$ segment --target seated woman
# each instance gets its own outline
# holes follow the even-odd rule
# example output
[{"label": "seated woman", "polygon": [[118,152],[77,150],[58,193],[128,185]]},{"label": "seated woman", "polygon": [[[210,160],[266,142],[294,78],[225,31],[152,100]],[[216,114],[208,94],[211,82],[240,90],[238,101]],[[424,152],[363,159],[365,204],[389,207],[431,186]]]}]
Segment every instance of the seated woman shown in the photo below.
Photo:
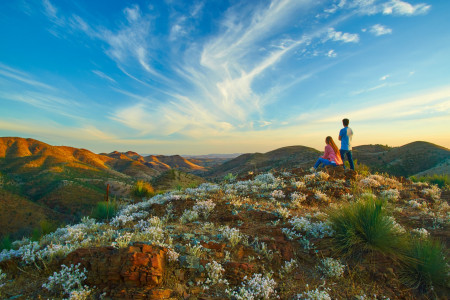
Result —
[{"label": "seated woman", "polygon": [[336,145],[333,140],[331,136],[327,136],[325,141],[326,143],[324,154],[324,155],[320,157],[314,166],[314,170],[320,166],[322,163],[323,165],[324,166],[329,165],[338,166],[336,165],[341,165],[343,164],[338,147]]}]

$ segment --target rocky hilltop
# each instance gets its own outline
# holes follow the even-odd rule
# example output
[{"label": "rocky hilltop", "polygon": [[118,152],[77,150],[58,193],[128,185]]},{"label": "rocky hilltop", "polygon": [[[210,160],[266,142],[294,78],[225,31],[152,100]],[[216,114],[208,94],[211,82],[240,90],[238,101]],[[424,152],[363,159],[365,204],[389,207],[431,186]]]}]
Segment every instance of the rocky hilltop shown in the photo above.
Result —
[{"label": "rocky hilltop", "polygon": [[175,190],[123,207],[114,217],[101,221],[85,218],[81,223],[61,228],[37,241],[24,240],[13,243],[13,250],[4,250],[0,255],[0,294],[6,298],[59,298],[88,299],[92,298],[115,299],[417,299],[444,298],[449,294],[447,253],[450,229],[448,220],[450,193],[425,183],[413,183],[407,179],[363,173],[358,174],[338,168],[328,168],[315,173],[306,172],[301,169],[287,169],[281,172],[247,174],[246,178],[236,181],[230,179],[216,184],[204,183],[197,187]]}]

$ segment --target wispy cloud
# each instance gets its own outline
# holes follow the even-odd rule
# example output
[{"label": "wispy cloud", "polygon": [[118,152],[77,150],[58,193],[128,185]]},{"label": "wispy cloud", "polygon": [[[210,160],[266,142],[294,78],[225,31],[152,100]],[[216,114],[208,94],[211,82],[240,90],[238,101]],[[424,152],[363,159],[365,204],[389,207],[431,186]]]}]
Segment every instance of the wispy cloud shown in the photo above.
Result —
[{"label": "wispy cloud", "polygon": [[[450,87],[446,86],[430,92],[423,92],[416,96],[398,99],[357,110],[346,112],[354,121],[364,121],[388,119],[395,119],[407,116],[414,116],[418,119],[430,114],[436,114],[441,115],[450,113],[450,106],[447,104],[450,103]],[[322,121],[331,121],[331,119],[327,118]]]},{"label": "wispy cloud", "polygon": [[109,76],[102,72],[98,70],[92,70],[92,74],[93,73],[99,77],[115,83],[116,83],[116,80],[115,80]]},{"label": "wispy cloud", "polygon": [[383,76],[379,79],[382,81],[386,81],[385,80],[390,77],[390,75],[388,74]]},{"label": "wispy cloud", "polygon": [[30,75],[26,73],[11,67],[5,65],[0,63],[0,76],[2,76],[11,80],[20,82],[36,88],[42,88],[50,90],[54,90],[55,88],[47,84],[41,82],[35,79]]},{"label": "wispy cloud", "polygon": [[372,26],[371,27],[368,31],[376,36],[380,36],[382,35],[391,34],[393,30],[383,25],[379,24],[376,24]]},{"label": "wispy cloud", "polygon": [[326,55],[327,56],[331,58],[337,57],[337,52],[336,54],[335,50],[331,49],[333,50],[329,50]]},{"label": "wispy cloud", "polygon": [[333,28],[331,28],[328,30],[328,34],[327,38],[334,41],[341,41],[345,43],[355,43],[359,42],[359,35],[355,33],[355,34],[348,33],[344,33],[339,31],[337,31]]},{"label": "wispy cloud", "polygon": [[411,16],[425,14],[430,10],[431,7],[432,6],[424,3],[422,3],[414,5],[410,4],[410,3],[399,0],[392,0],[389,2],[384,4],[383,7],[383,14],[390,15],[402,15]]}]

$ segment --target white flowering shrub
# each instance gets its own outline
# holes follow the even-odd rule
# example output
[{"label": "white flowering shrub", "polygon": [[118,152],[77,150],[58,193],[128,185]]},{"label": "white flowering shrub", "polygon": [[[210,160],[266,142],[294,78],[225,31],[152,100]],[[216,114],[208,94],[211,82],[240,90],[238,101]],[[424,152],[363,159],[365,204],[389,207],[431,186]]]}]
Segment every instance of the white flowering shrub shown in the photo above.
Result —
[{"label": "white flowering shrub", "polygon": [[429,236],[429,232],[424,228],[416,228],[411,231],[411,233],[419,237],[419,238],[423,238],[423,239],[428,237]]},{"label": "white flowering shrub", "polygon": [[90,297],[93,291],[88,287],[86,286],[79,290],[73,291],[70,293],[69,300],[82,300],[91,299]]},{"label": "white flowering shrub", "polygon": [[396,233],[397,231],[397,234],[401,234],[406,232],[406,230],[402,225],[397,222],[393,216],[389,216],[388,218],[393,225],[393,228]]},{"label": "white flowering shrub", "polygon": [[305,182],[301,181],[297,181],[293,180],[291,181],[291,185],[298,189],[302,189],[306,188],[306,186]]},{"label": "white flowering shrub", "polygon": [[219,229],[223,235],[230,243],[232,247],[236,246],[239,243],[243,237],[239,229],[235,228],[231,228],[227,226],[224,226]]},{"label": "white flowering shrub", "polygon": [[319,191],[316,191],[314,195],[314,198],[322,202],[329,202],[331,201],[329,197],[325,194]]},{"label": "white flowering shrub", "polygon": [[7,275],[0,269],[0,288],[5,285],[5,280]]},{"label": "white flowering shrub", "polygon": [[318,178],[320,180],[326,180],[331,176],[327,173],[322,171],[316,172],[316,178]]},{"label": "white flowering shrub", "polygon": [[211,212],[212,212],[216,205],[212,200],[206,200],[204,201],[197,201],[197,202],[193,207],[193,211],[197,212],[199,216],[206,220],[209,216]]},{"label": "white flowering shrub", "polygon": [[167,255],[167,259],[168,257],[169,262],[174,262],[178,261],[178,259],[180,255],[180,254],[171,248],[168,248]]},{"label": "white flowering shrub", "polygon": [[303,180],[308,183],[308,182],[312,182],[312,181],[316,180],[316,174],[314,173],[312,174],[308,174],[303,177]]},{"label": "white flowering shrub", "polygon": [[190,245],[188,249],[188,253],[196,257],[201,258],[203,255],[203,250],[204,248],[199,244],[197,245]]},{"label": "white flowering shrub", "polygon": [[311,222],[306,218],[302,217],[298,218],[299,217],[295,217],[289,220],[289,222],[293,227],[293,228],[299,232],[303,232],[308,236],[310,236],[316,238],[322,238],[325,236],[332,236],[334,232],[333,231],[329,225],[325,223],[320,221],[318,222]]},{"label": "white flowering shrub", "polygon": [[400,195],[400,192],[396,189],[388,189],[390,190],[385,190],[380,193],[380,196],[387,199],[391,201],[397,201]]},{"label": "white flowering shrub", "polygon": [[296,260],[294,259],[289,260],[291,261],[285,261],[284,265],[281,268],[279,272],[280,279],[287,275],[291,273],[297,266],[298,264]]},{"label": "white flowering shrub", "polygon": [[185,210],[183,213],[183,214],[180,219],[181,223],[183,223],[183,224],[192,222],[198,220],[199,216],[198,212],[194,210]]},{"label": "white flowering shrub", "polygon": [[411,208],[418,209],[422,209],[426,208],[427,204],[425,201],[421,202],[420,201],[419,203],[420,199],[414,199],[409,201],[408,202],[408,203]]},{"label": "white flowering shrub", "polygon": [[[313,290],[309,290],[297,295],[297,298],[295,299],[304,300],[330,300],[332,299],[328,293],[328,291],[331,289],[327,288],[323,288],[322,290],[318,288],[317,288]],[[308,289],[308,285],[306,285],[307,287]]]},{"label": "white flowering shrub", "polygon": [[344,272],[345,268],[345,265],[341,264],[342,263],[338,260],[329,257],[321,260],[318,266],[317,265],[317,270],[326,277],[333,278],[338,278],[342,276]]},{"label": "white flowering shrub", "polygon": [[302,237],[302,234],[296,231],[289,228],[282,228],[282,231],[285,236],[286,236],[288,240],[294,240],[298,238]]},{"label": "white flowering shrub", "polygon": [[276,210],[279,215],[284,219],[285,219],[289,218],[290,214],[290,213],[289,209],[288,209],[284,207],[278,207],[280,208],[276,208],[278,209]]},{"label": "white flowering shrub", "polygon": [[290,204],[292,208],[296,208],[301,207],[302,203],[302,202],[306,200],[306,195],[305,195],[301,193],[295,192],[290,195],[291,200],[291,204]]},{"label": "white flowering shrub", "polygon": [[241,300],[271,299],[278,298],[275,288],[276,282],[268,277],[261,274],[254,274],[251,279],[244,277],[244,281],[238,289],[232,291],[228,289],[226,291],[232,299]]},{"label": "white flowering shrub", "polygon": [[285,198],[285,195],[283,191],[281,190],[274,190],[271,194],[272,197],[274,198],[278,198],[280,199]]},{"label": "white flowering shrub", "polygon": [[124,248],[128,246],[133,237],[133,233],[128,232],[124,232],[124,233],[119,235],[116,239],[114,245],[120,248]]},{"label": "white flowering shrub", "polygon": [[80,264],[74,265],[73,264],[68,267],[62,264],[60,272],[54,272],[54,274],[48,278],[48,282],[43,284],[42,287],[52,292],[56,293],[60,293],[64,295],[69,295],[75,291],[79,291],[88,290],[88,286],[83,286],[83,281],[87,278],[86,273],[86,269],[80,270]]},{"label": "white flowering shrub", "polygon": [[380,184],[377,180],[372,177],[375,175],[371,175],[371,176],[361,179],[360,182],[361,185],[366,188],[371,188],[380,186]]},{"label": "white flowering shrub", "polygon": [[207,280],[204,282],[209,285],[213,285],[222,283],[224,284],[228,284],[227,280],[222,279],[225,270],[221,264],[215,261],[212,261],[212,262],[205,265],[208,276]]},{"label": "white flowering shrub", "polygon": [[267,244],[263,242],[259,243],[257,240],[256,242],[254,242],[252,246],[257,253],[262,255],[268,259],[268,260],[272,260],[273,258],[273,251],[268,249]]},{"label": "white flowering shrub", "polygon": [[440,199],[441,195],[441,191],[437,185],[434,185],[429,188],[423,189],[422,192],[423,195],[426,196],[430,197],[432,200],[436,201]]}]

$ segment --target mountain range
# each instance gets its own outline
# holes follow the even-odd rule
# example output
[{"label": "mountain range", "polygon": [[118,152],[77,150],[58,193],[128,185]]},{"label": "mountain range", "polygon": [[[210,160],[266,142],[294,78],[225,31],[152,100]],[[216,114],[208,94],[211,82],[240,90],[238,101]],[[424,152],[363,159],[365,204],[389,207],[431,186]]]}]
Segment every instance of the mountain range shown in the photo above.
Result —
[{"label": "mountain range", "polygon": [[[296,168],[309,169],[323,152],[304,146],[288,146],[265,153],[251,153],[221,157],[213,155],[186,158],[179,155],[149,155],[143,156],[133,151],[104,153],[97,154],[85,149],[63,146],[53,146],[34,139],[14,137],[1,137],[0,142],[0,204],[2,208],[0,212],[0,237],[10,233],[16,237],[28,234],[45,219],[60,224],[78,221],[82,216],[91,214],[98,202],[104,200],[107,184],[109,184],[111,196],[119,198],[128,197],[132,185],[138,180],[150,181],[158,191],[188,187],[202,182],[218,180],[229,174],[242,177],[250,172],[259,173],[274,169],[281,171]],[[388,173],[392,175],[405,177],[424,174],[450,174],[450,153],[449,149],[426,142],[414,142],[400,147],[391,147],[380,145],[366,145],[354,147],[354,157],[358,163],[368,166],[372,171]]]}]

